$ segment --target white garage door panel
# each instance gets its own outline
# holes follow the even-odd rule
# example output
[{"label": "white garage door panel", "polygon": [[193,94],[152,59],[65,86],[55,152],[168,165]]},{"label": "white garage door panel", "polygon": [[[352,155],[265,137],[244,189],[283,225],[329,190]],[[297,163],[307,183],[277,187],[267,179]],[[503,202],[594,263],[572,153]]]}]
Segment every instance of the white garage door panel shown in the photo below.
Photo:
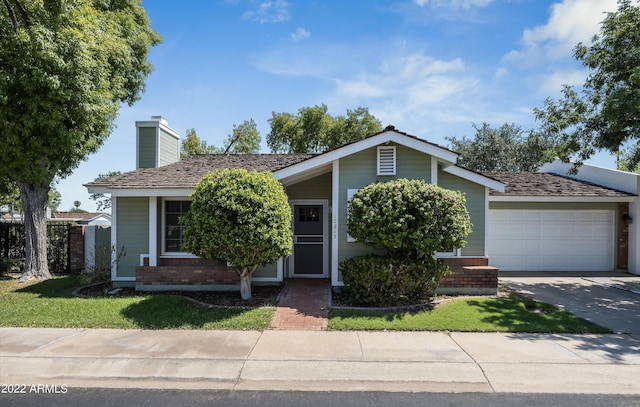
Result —
[{"label": "white garage door panel", "polygon": [[609,271],[613,269],[614,243],[614,211],[608,210],[571,211],[561,210],[540,210],[536,211],[508,210],[490,210],[489,243],[489,263],[505,271]]}]

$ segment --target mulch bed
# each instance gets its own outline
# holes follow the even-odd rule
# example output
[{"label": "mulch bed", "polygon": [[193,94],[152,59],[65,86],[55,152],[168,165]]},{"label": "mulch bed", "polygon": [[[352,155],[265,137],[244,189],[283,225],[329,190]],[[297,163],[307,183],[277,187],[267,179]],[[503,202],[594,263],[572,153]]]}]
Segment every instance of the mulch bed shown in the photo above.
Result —
[{"label": "mulch bed", "polygon": [[[246,301],[241,298],[239,291],[226,291],[222,292],[206,291],[163,291],[151,292],[137,291],[132,288],[122,288],[118,293],[108,294],[112,289],[110,283],[105,283],[81,288],[75,292],[83,297],[96,298],[142,296],[153,294],[178,295],[186,297],[206,305],[224,307],[250,307],[277,306],[280,294],[284,285],[252,286],[252,298]],[[459,298],[459,296],[439,296],[437,302],[432,298],[425,299],[424,303],[416,304],[397,304],[391,308],[383,305],[379,307],[364,307],[381,310],[386,308],[395,309],[433,308],[436,303],[451,298]],[[342,308],[359,307],[350,302],[346,295],[337,290],[332,293],[332,306]],[[500,284],[497,297],[518,297],[517,293],[505,284]]]},{"label": "mulch bed", "polygon": [[110,284],[105,283],[82,288],[76,292],[82,297],[97,298],[143,296],[151,294],[155,295],[159,294],[166,295],[180,295],[210,306],[231,307],[251,307],[276,306],[280,293],[282,289],[282,285],[272,286],[252,286],[252,298],[249,300],[242,300],[239,291],[226,291],[222,292],[206,291],[165,291],[151,292],[137,291],[132,288],[122,288],[119,292],[112,294],[108,294],[112,289]]}]

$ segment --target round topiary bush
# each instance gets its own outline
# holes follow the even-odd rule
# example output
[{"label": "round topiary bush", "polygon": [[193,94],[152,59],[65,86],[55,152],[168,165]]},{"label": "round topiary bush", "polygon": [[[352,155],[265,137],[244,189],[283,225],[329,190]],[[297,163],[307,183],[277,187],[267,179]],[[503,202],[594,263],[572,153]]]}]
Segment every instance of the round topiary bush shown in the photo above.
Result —
[{"label": "round topiary bush", "polygon": [[363,244],[375,247],[385,247],[392,256],[396,254],[402,257],[420,255],[431,256],[440,251],[448,251],[464,246],[466,237],[472,232],[469,215],[465,205],[465,198],[462,193],[450,190],[419,180],[400,179],[387,182],[370,184],[357,192],[351,202],[347,227],[349,234]]},{"label": "round topiary bush", "polygon": [[248,171],[243,169],[223,169],[209,173],[197,184],[190,209],[180,221],[185,225],[184,242],[185,249],[202,258],[230,262],[240,277],[242,299],[251,299],[251,277],[258,265],[274,263],[280,258],[290,256],[292,248],[291,210],[283,185],[267,172]]}]

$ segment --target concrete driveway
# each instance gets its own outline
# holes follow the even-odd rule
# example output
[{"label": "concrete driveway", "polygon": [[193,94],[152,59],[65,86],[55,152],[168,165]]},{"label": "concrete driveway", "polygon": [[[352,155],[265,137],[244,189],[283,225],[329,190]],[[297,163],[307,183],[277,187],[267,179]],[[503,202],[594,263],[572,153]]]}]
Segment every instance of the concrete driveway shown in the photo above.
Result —
[{"label": "concrete driveway", "polygon": [[590,321],[609,328],[616,333],[640,334],[640,276],[622,273],[602,273],[586,272],[582,273],[552,272],[504,272],[500,271],[499,281],[523,294],[536,300],[554,305]]}]

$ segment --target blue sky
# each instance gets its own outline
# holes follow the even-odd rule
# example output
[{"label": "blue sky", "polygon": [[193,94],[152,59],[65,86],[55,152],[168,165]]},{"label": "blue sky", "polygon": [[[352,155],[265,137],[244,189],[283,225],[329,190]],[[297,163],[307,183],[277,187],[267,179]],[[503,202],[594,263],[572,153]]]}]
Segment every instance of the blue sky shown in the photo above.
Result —
[{"label": "blue sky", "polygon": [[[562,84],[581,85],[587,74],[572,56],[572,48],[580,41],[586,42],[597,33],[605,11],[616,11],[616,0],[352,0],[348,1],[244,0],[192,0],[188,1],[148,0],[143,2],[153,26],[165,39],[149,53],[155,69],[147,81],[146,91],[134,106],[122,106],[113,133],[97,154],[92,155],[56,187],[62,195],[60,210],[68,210],[77,199],[84,210],[96,210],[83,184],[108,171],[129,171],[135,169],[135,121],[162,114],[182,136],[188,128],[195,128],[200,138],[219,147],[234,126],[253,118],[262,138],[262,152],[269,152],[266,143],[272,111],[295,113],[302,107],[326,104],[331,115],[344,115],[347,109],[367,107],[385,126],[391,124],[400,130],[445,146],[447,136],[474,136],[472,124],[486,122],[494,126],[515,122],[525,130],[537,127],[531,109],[542,106],[545,97],[558,97]],[[614,168],[614,157],[599,153],[590,164]]]}]

